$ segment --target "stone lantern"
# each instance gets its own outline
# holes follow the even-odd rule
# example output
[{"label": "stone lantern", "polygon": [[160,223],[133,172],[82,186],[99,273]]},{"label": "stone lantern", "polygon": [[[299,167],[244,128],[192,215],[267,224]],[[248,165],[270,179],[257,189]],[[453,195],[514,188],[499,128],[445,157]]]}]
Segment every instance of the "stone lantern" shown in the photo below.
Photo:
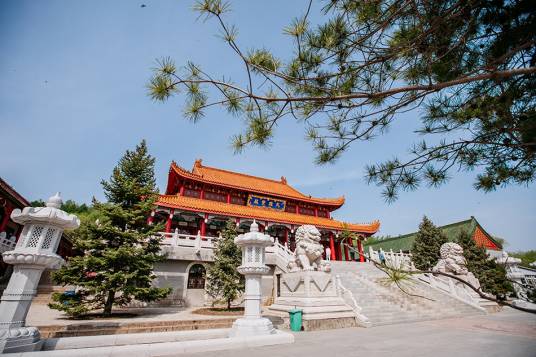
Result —
[{"label": "stone lantern", "polygon": [[24,226],[14,250],[2,253],[4,262],[13,265],[13,273],[7,286],[2,295],[0,306],[0,352],[18,352],[38,350],[41,345],[38,328],[25,326],[25,320],[42,273],[46,269],[57,269],[65,262],[56,252],[64,229],[74,229],[80,226],[80,221],[76,216],[60,210],[62,202],[61,197],[57,194],[49,198],[45,207],[25,207],[22,211],[17,209],[12,212],[11,220]]},{"label": "stone lantern", "polygon": [[274,244],[271,237],[258,231],[258,224],[254,221],[251,225],[250,232],[237,236],[234,241],[242,250],[242,263],[237,270],[245,276],[244,311],[244,317],[236,320],[231,331],[231,337],[251,336],[271,334],[275,333],[272,323],[269,319],[261,317],[261,283],[262,275],[268,273],[270,269],[265,263],[265,248]]}]

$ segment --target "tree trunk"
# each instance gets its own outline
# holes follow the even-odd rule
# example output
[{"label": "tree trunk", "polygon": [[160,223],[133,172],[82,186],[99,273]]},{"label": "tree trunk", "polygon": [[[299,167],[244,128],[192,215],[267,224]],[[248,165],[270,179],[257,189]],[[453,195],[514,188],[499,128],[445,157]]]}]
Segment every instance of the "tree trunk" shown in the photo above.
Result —
[{"label": "tree trunk", "polygon": [[230,310],[231,308],[231,299],[227,299],[227,309]]},{"label": "tree trunk", "polygon": [[110,316],[111,314],[114,301],[115,297],[115,291],[111,290],[109,290],[108,293],[103,312],[104,317],[105,316]]}]

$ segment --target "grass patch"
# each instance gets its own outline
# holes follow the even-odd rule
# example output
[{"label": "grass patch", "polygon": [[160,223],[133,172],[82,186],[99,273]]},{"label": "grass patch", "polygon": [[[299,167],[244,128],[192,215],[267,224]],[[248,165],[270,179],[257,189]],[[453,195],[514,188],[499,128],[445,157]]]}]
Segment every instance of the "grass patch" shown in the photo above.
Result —
[{"label": "grass patch", "polygon": [[233,307],[229,309],[222,307],[209,307],[205,308],[200,308],[193,311],[192,312],[193,314],[208,315],[227,316],[231,316],[242,315],[244,311],[244,307]]}]

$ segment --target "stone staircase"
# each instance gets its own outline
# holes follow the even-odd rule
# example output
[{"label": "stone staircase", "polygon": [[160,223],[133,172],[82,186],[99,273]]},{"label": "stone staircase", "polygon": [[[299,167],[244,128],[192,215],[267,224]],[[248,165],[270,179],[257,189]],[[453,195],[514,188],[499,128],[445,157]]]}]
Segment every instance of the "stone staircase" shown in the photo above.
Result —
[{"label": "stone staircase", "polygon": [[485,314],[483,309],[476,308],[431,287],[412,278],[411,283],[404,283],[401,288],[408,293],[403,292],[396,284],[385,282],[387,275],[370,263],[345,262],[331,261],[333,274],[339,275],[342,285],[352,292],[358,304],[362,309],[361,313],[368,318],[372,326],[448,318],[452,317]]}]

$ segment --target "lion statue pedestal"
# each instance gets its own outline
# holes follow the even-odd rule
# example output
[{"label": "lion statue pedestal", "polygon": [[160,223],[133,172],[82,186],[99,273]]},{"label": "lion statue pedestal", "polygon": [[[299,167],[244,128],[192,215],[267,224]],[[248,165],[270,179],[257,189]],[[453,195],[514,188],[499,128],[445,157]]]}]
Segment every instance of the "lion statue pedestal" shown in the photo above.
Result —
[{"label": "lion statue pedestal", "polygon": [[279,291],[279,295],[269,309],[269,313],[283,318],[288,326],[289,311],[296,308],[303,311],[302,320],[305,331],[357,326],[356,314],[352,308],[344,302],[343,298],[339,296],[335,277],[332,276],[330,263],[322,260],[323,247],[320,243],[320,234],[316,227],[309,225],[299,227],[296,231],[296,248],[294,254],[294,259],[289,262],[288,267],[289,272],[281,275]]}]

